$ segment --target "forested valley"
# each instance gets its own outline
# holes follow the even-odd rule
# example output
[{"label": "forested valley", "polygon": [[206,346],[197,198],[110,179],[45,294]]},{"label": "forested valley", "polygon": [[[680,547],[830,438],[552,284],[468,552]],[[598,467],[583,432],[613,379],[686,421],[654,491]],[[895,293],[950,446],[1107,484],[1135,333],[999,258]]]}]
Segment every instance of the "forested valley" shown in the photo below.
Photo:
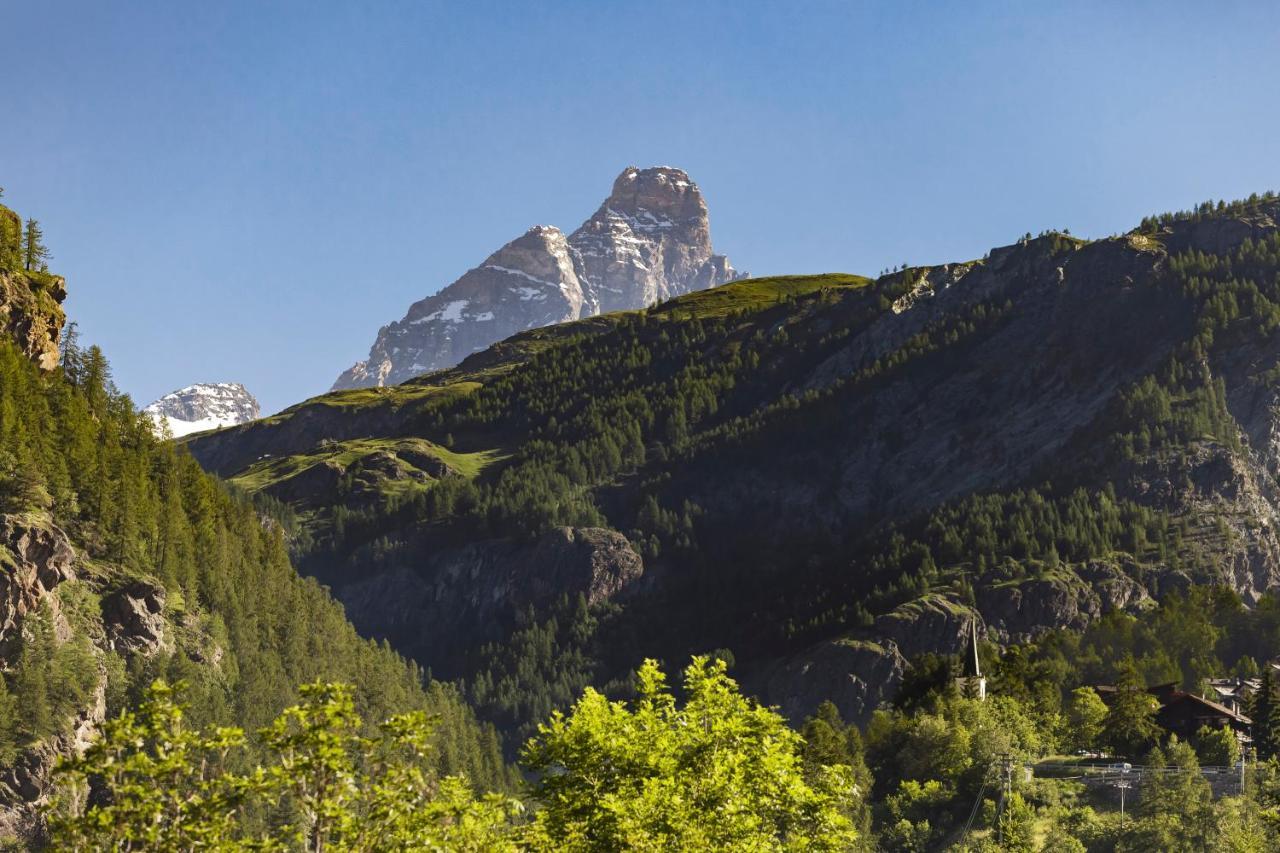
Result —
[{"label": "forested valley", "polygon": [[[113,383],[105,354],[60,331],[57,364],[42,367],[22,333],[0,343],[0,491],[7,590],[0,632],[0,793],[13,843],[48,842],[56,849],[396,849],[1268,850],[1280,842],[1280,603],[1272,526],[1276,463],[1268,437],[1279,362],[1270,341],[1280,322],[1280,238],[1273,195],[1150,219],[1125,236],[1091,242],[1051,232],[960,265],[894,270],[877,279],[830,276],[741,281],[654,307],[516,336],[456,368],[391,388],[336,392],[246,426],[169,442]],[[0,274],[21,311],[60,321],[61,281],[30,254],[31,231],[5,208]],[[1229,725],[1169,730],[1162,696],[1208,696],[1229,680],[1241,684],[1246,747]],[[1071,348],[1081,327],[1094,331],[1088,351]]]}]

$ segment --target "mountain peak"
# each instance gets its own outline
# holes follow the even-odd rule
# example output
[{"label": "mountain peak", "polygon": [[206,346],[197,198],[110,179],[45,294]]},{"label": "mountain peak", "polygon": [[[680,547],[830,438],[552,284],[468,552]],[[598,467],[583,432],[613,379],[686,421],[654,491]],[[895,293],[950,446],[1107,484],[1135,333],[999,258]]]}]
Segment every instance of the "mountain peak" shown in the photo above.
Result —
[{"label": "mountain peak", "polygon": [[684,170],[668,166],[661,166],[642,169],[632,166],[624,170],[615,181],[610,195],[602,207],[620,212],[633,213],[644,210],[677,218],[703,217],[707,215],[706,204],[698,187]]},{"label": "mountain peak", "polygon": [[218,383],[196,383],[166,394],[142,410],[154,420],[158,429],[166,422],[173,437],[179,437],[193,433],[247,422],[259,418],[260,405],[241,383],[222,382]]},{"label": "mountain peak", "polygon": [[615,179],[610,195],[591,218],[569,236],[553,225],[536,225],[492,254],[481,264],[439,292],[412,305],[402,319],[382,327],[368,357],[340,375],[333,390],[398,383],[429,371],[451,367],[473,353],[518,332],[611,311],[641,308],[676,295],[721,284],[738,276],[726,258],[712,253],[706,200],[685,171],[668,166],[641,169],[630,165]]},{"label": "mountain peak", "polygon": [[666,165],[642,169],[632,166],[624,170],[615,181],[610,195],[593,216],[569,237],[569,243],[580,256],[580,276],[587,284],[586,300],[600,313],[644,307],[684,293],[716,286],[739,276],[726,259],[713,253],[707,205],[698,187],[683,170]]}]

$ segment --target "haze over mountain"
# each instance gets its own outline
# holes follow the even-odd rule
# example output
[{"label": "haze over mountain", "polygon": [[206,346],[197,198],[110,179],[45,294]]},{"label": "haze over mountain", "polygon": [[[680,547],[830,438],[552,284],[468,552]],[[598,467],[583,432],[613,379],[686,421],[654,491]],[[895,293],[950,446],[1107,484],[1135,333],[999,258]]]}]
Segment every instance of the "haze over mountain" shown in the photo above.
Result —
[{"label": "haze over mountain", "polygon": [[641,308],[671,297],[725,283],[738,275],[725,257],[713,254],[706,201],[695,183],[680,169],[665,167],[642,169],[627,167],[615,181],[611,193],[594,215],[567,237],[556,227],[536,225],[436,294],[412,305],[404,318],[381,329],[367,359],[346,370],[335,382],[332,390],[397,384],[425,372],[446,368],[516,332],[613,311]]}]

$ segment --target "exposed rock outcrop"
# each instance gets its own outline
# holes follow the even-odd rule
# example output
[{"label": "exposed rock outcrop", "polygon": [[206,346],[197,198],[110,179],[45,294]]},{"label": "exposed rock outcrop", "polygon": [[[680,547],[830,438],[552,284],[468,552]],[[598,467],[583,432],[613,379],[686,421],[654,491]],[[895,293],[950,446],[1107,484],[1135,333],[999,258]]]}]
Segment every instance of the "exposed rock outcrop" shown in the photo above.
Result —
[{"label": "exposed rock outcrop", "polygon": [[630,166],[616,180],[611,193],[599,210],[568,238],[556,227],[536,226],[503,247],[442,291],[412,305],[404,318],[381,329],[367,359],[346,370],[333,385],[334,390],[396,384],[426,372],[454,366],[468,356],[518,332],[611,311],[640,308],[680,294],[721,284],[738,276],[725,257],[712,254],[707,206],[699,189],[682,170],[666,167],[641,170]]},{"label": "exposed rock outcrop", "polygon": [[892,698],[901,682],[907,662],[893,642],[879,643],[850,637],[825,642],[767,668],[760,677],[748,680],[747,686],[759,694],[766,703],[775,705],[795,724],[801,724],[824,701],[832,701],[845,719],[864,724],[875,709]]},{"label": "exposed rock outcrop", "polygon": [[[987,626],[993,638],[1005,643],[1030,641],[1049,630],[1060,628],[1082,630],[1091,622],[1110,612],[1135,608],[1151,601],[1148,591],[1113,564],[1092,560],[1087,564],[1040,579],[1035,578],[982,587],[977,592],[979,609],[987,618]],[[1122,554],[1122,560],[1132,566],[1132,559]]]},{"label": "exposed rock outcrop", "polygon": [[[43,838],[46,831],[43,814],[52,793],[51,781],[58,761],[62,756],[80,752],[90,744],[106,717],[106,678],[101,677],[93,693],[92,702],[78,713],[70,725],[69,732],[48,739],[20,752],[12,765],[0,771],[0,840],[19,839],[35,842]],[[33,849],[43,849],[33,843]]]},{"label": "exposed rock outcrop", "polygon": [[584,595],[591,606],[622,595],[643,575],[643,561],[622,534],[602,528],[564,528],[552,529],[534,541],[488,540],[433,552],[420,563],[402,565],[334,587],[334,595],[344,604],[349,618],[365,634],[394,638],[402,649],[430,648],[446,637],[455,642],[458,636],[489,638],[499,626],[510,621],[518,611],[530,606],[542,610],[562,596]]},{"label": "exposed rock outcrop", "polygon": [[616,179],[610,195],[595,214],[569,237],[592,314],[644,307],[682,294],[731,281],[737,275],[724,256],[713,255],[707,206],[701,192],[684,171],[667,167],[644,169],[629,167]]},{"label": "exposed rock outcrop", "polygon": [[59,362],[59,347],[65,316],[61,306],[67,295],[64,278],[41,271],[28,272],[21,267],[19,250],[22,222],[17,213],[0,204],[0,334],[16,342],[23,352],[45,370],[53,370]]},{"label": "exposed rock outcrop", "polygon": [[[86,567],[66,533],[45,517],[36,514],[0,515],[0,667],[12,668],[29,618],[39,611],[52,619],[53,643],[90,640],[95,658],[111,650],[129,656],[148,656],[173,647],[173,632],[164,615],[165,590],[157,581],[120,575],[101,565]],[[48,798],[53,769],[59,757],[85,749],[106,717],[106,669],[99,665],[99,679],[89,699],[59,731],[19,751],[11,766],[0,768],[0,841],[15,838],[33,842],[43,835],[41,808]],[[99,615],[81,612],[74,614],[62,604],[63,589],[72,584],[82,584],[101,598]]]},{"label": "exposed rock outcrop", "polygon": [[103,597],[101,606],[103,621],[109,646],[115,651],[127,654],[152,654],[166,644],[167,627],[163,614],[166,595],[163,587],[158,584],[140,580],[135,580]]},{"label": "exposed rock outcrop", "polygon": [[49,523],[20,516],[0,515],[0,656],[18,639],[24,618],[49,599],[54,589],[61,583],[74,577],[75,552],[65,532]]}]

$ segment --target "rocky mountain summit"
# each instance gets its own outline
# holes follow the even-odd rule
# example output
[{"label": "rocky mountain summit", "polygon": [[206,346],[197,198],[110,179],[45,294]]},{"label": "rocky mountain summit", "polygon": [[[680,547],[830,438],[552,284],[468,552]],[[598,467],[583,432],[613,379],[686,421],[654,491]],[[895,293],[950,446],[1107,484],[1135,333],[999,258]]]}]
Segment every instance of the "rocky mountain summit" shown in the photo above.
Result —
[{"label": "rocky mountain summit", "polygon": [[158,428],[166,424],[174,438],[198,432],[245,423],[260,417],[260,405],[241,383],[204,383],[191,385],[167,394],[145,407],[144,412],[154,420]]},{"label": "rocky mountain summit", "polygon": [[698,187],[683,170],[667,167],[640,169],[629,166],[616,180],[610,195],[592,217],[569,236],[553,226],[534,226],[438,293],[412,305],[404,318],[381,329],[367,359],[346,370],[334,384],[333,390],[397,384],[425,372],[451,367],[467,356],[521,331],[619,310],[639,309],[678,295],[723,284],[739,276],[725,257],[712,252],[707,205]]}]

